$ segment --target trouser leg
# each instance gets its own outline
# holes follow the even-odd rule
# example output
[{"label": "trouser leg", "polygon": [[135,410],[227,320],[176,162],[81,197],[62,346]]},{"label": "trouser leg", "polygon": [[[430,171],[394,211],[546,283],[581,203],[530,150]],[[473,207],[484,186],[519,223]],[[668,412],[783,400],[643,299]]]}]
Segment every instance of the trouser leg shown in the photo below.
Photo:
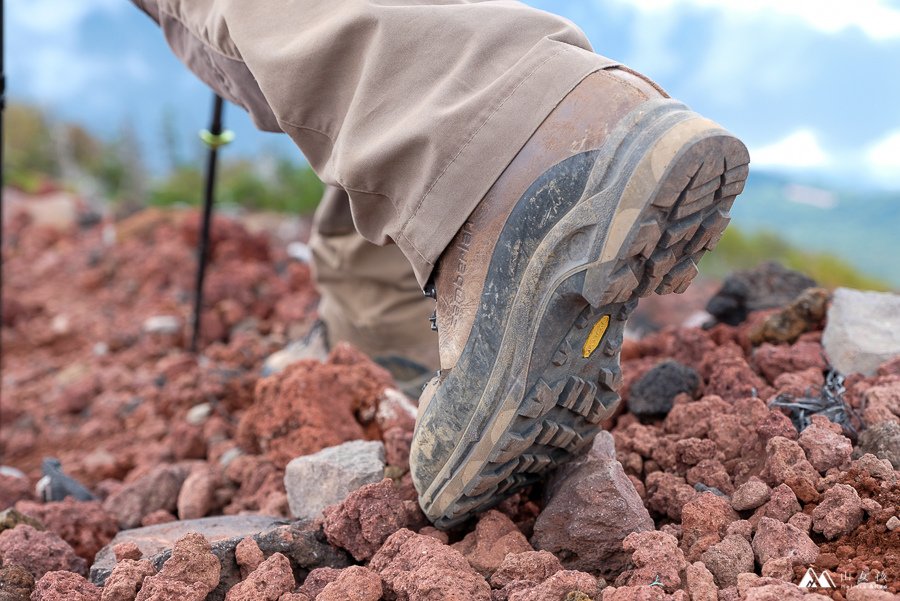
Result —
[{"label": "trouser leg", "polygon": [[428,327],[428,319],[434,309],[434,301],[425,297],[416,280],[410,263],[396,245],[377,246],[366,240],[355,230],[349,208],[349,199],[343,190],[329,186],[317,211],[310,245],[313,256],[314,279],[321,296],[319,315],[326,325],[330,345],[342,341],[350,342],[371,356],[380,359],[399,357],[414,361],[432,371],[439,365],[437,337]]},{"label": "trouser leg", "polygon": [[194,72],[226,97],[246,107],[260,127],[290,134],[324,182],[346,190],[357,231],[375,245],[394,241],[412,265],[420,286],[426,282],[437,259],[490,187],[553,108],[587,75],[612,64],[592,52],[584,34],[568,21],[511,0],[253,0],[134,0],[160,23],[173,50]]}]

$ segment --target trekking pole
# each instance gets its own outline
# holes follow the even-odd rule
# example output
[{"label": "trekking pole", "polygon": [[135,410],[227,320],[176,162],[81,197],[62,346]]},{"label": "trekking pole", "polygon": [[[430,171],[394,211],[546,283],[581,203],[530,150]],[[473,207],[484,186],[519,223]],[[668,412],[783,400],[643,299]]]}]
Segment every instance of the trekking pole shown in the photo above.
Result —
[{"label": "trekking pole", "polygon": [[223,130],[222,126],[224,106],[223,98],[214,93],[213,113],[209,129],[200,132],[200,137],[209,149],[205,179],[203,215],[197,253],[198,261],[195,284],[191,347],[191,352],[196,353],[199,346],[203,300],[203,288],[209,256],[209,242],[214,205],[214,196],[218,149],[230,143],[234,138],[234,134],[229,130]]},{"label": "trekking pole", "polygon": [[[5,44],[5,24],[4,19],[5,9],[3,0],[0,0],[0,328],[2,328],[3,320],[3,265],[3,258],[2,253],[4,237],[3,199],[4,171],[3,155],[5,124],[3,120],[5,113],[5,93],[6,89],[4,48]],[[2,370],[3,358],[2,335],[0,335],[0,383],[2,383]]]}]

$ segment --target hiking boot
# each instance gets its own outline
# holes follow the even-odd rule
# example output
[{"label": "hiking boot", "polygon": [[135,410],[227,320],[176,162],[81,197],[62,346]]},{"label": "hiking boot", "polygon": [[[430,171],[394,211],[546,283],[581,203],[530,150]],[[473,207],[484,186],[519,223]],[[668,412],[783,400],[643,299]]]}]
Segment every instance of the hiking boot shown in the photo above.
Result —
[{"label": "hiking boot", "polygon": [[411,471],[423,511],[439,527],[450,527],[491,506],[587,448],[603,422],[617,407],[622,379],[619,358],[626,321],[642,295],[684,292],[696,274],[698,260],[717,244],[729,220],[728,211],[747,178],[749,158],[745,145],[724,129],[669,98],[655,84],[624,68],[616,68],[592,74],[571,92],[538,129],[475,210],[438,262],[431,292],[436,294],[441,370],[422,393],[411,455]]}]

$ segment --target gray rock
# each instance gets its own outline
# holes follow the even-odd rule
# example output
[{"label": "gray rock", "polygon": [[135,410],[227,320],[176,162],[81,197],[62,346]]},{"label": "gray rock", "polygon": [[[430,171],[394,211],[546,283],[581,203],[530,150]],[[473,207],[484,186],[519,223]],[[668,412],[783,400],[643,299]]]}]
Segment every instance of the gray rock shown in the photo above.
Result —
[{"label": "gray rock", "polygon": [[264,362],[262,368],[262,376],[267,377],[281,372],[288,366],[302,360],[309,360],[324,361],[328,355],[328,346],[325,327],[322,322],[317,322],[304,338],[290,343],[285,348],[270,355]]},{"label": "gray rock", "polygon": [[669,360],[662,362],[651,369],[632,385],[629,393],[628,407],[631,412],[639,416],[662,415],[666,414],[672,409],[674,398],[681,393],[687,393],[694,397],[700,385],[700,378],[695,370],[678,362]]},{"label": "gray rock", "polygon": [[569,570],[579,570],[601,575],[605,578],[613,578],[625,568],[630,555],[623,550],[622,542],[626,536],[634,532],[654,530],[654,523],[633,485],[616,459],[612,436],[605,431],[598,434],[589,453],[563,467],[548,485],[551,497],[542,513],[537,517],[531,542],[535,549],[549,551],[562,558],[562,562]]},{"label": "gray rock", "polygon": [[765,262],[751,270],[737,271],[726,279],[722,287],[708,302],[707,309],[718,321],[732,325],[737,325],[743,322],[752,311],[786,306],[805,290],[817,285],[815,281],[803,274],[790,270],[775,262]]},{"label": "gray rock", "polygon": [[63,472],[61,462],[54,458],[45,458],[42,462],[42,477],[38,482],[36,486],[37,495],[46,502],[62,501],[65,497],[71,497],[79,501],[88,501],[96,499],[92,493],[83,485]]},{"label": "gray rock", "polygon": [[190,471],[185,465],[160,465],[142,477],[127,484],[109,496],[103,503],[104,509],[116,518],[121,528],[136,528],[145,516],[160,509],[172,513],[176,511],[179,492]]},{"label": "gray rock", "polygon": [[900,295],[888,293],[869,292],[840,288],[834,292],[832,303],[828,312],[827,323],[822,340],[825,352],[833,366],[844,375],[859,373],[869,376],[873,375],[882,363],[900,354]]},{"label": "gray rock", "polygon": [[326,507],[341,502],[353,491],[367,484],[381,481],[384,477],[385,457],[384,444],[379,441],[360,441],[346,443],[325,449],[317,453],[296,458],[287,465],[284,480],[290,508],[293,515],[299,519],[316,519]]},{"label": "gray rock", "polygon": [[860,434],[857,448],[854,452],[854,457],[858,458],[867,453],[874,455],[880,459],[887,459],[894,468],[900,470],[900,423],[892,421],[884,421],[870,427]]},{"label": "gray rock", "polygon": [[98,553],[90,572],[90,580],[99,587],[105,582],[116,563],[113,547],[119,543],[134,542],[158,571],[171,555],[171,550],[177,540],[190,532],[198,532],[209,540],[214,554],[219,558],[222,569],[219,586],[207,597],[207,601],[221,601],[232,586],[241,580],[240,569],[235,560],[235,547],[246,537],[252,537],[266,558],[278,552],[289,558],[296,575],[303,577],[311,570],[320,567],[344,568],[349,564],[349,556],[327,544],[320,530],[308,522],[287,523],[279,518],[260,516],[220,516],[171,523],[123,531]]}]

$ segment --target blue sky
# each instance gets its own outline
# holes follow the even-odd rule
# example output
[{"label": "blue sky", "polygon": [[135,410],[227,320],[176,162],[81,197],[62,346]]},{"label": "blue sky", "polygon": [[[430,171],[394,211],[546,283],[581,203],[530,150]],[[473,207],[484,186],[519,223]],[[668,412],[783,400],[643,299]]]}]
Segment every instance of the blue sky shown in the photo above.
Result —
[{"label": "blue sky", "polygon": [[[585,30],[597,51],[651,75],[676,97],[735,131],[749,144],[755,166],[900,191],[900,0],[531,0],[532,5],[570,18]],[[167,111],[188,140],[208,120],[209,94],[170,54],[159,31],[126,0],[7,0],[7,49],[10,98],[35,102],[60,115],[111,135],[128,121],[141,133],[147,161],[158,167],[162,146],[161,121]],[[252,154],[267,149],[287,153],[296,152],[283,136],[257,133],[239,109],[231,109],[227,120],[240,138],[228,152]]]}]

